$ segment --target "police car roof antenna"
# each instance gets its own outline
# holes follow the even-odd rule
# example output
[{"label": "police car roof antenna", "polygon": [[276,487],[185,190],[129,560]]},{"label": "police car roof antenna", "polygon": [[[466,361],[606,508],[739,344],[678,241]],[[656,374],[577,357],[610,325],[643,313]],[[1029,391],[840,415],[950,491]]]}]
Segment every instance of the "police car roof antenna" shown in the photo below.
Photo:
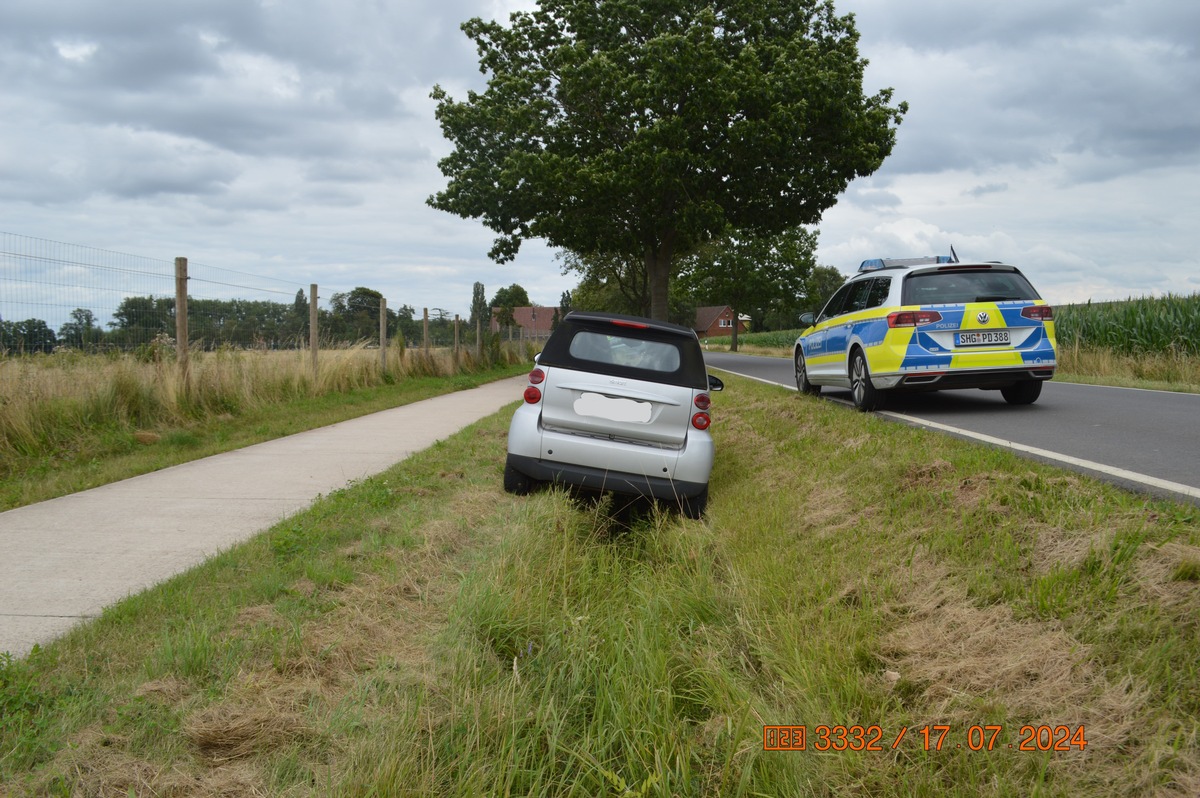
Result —
[{"label": "police car roof antenna", "polygon": [[956,263],[960,262],[958,257],[952,244],[950,248],[951,256],[951,262]]}]

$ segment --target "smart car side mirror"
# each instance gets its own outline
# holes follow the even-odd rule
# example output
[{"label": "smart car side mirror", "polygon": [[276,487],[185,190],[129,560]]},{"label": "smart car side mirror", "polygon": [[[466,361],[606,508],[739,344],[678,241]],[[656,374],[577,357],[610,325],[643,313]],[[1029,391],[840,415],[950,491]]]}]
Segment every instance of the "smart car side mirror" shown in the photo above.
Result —
[{"label": "smart car side mirror", "polygon": [[708,374],[708,381],[709,391],[714,392],[722,391],[724,387],[723,381],[716,377]]},{"label": "smart car side mirror", "polygon": [[799,316],[799,320],[805,327],[809,327],[815,325],[815,317],[813,313],[804,313]]}]

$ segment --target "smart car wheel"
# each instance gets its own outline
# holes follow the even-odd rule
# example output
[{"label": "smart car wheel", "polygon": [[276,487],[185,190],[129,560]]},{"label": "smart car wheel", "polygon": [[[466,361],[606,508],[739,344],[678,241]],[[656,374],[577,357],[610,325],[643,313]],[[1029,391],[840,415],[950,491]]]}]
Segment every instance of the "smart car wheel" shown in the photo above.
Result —
[{"label": "smart car wheel", "polygon": [[815,396],[820,394],[822,386],[811,383],[808,379],[805,359],[802,351],[798,347],[795,354],[795,378],[798,391],[807,394]]},{"label": "smart car wheel", "polygon": [[1001,394],[1007,403],[1015,405],[1026,405],[1034,403],[1041,394],[1043,382],[1039,380],[1026,380],[1001,389]]},{"label": "smart car wheel", "polygon": [[503,474],[503,487],[506,492],[517,495],[527,495],[534,487],[535,481],[525,474],[510,465],[506,465]]},{"label": "smart car wheel", "polygon": [[700,494],[692,497],[680,497],[679,501],[680,505],[680,510],[683,516],[690,519],[700,519],[706,508],[708,497],[708,489],[707,485]]},{"label": "smart car wheel", "polygon": [[851,358],[850,377],[852,398],[854,406],[861,411],[866,412],[877,410],[883,406],[884,398],[883,393],[875,388],[872,384],[865,356],[861,349],[855,349]]}]

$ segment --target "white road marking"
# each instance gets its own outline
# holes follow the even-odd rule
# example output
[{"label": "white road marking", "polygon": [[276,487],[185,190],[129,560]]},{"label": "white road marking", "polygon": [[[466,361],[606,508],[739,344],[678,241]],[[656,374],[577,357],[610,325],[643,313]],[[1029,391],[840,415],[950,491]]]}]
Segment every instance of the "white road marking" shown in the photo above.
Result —
[{"label": "white road marking", "polygon": [[[877,414],[921,426],[966,437],[988,444],[1029,454],[1101,473],[1111,477],[1158,489],[1200,499],[1200,489],[1186,485],[1047,450],[997,438],[968,430],[890,411],[878,411]],[[796,391],[797,387],[713,366],[709,368],[721,370],[764,383]],[[850,402],[830,397],[825,398],[849,406]]]},{"label": "white road marking", "polygon": [[889,411],[879,411],[878,415],[887,416],[926,427],[963,436],[996,446],[1026,453],[1101,473],[1119,479],[1200,499],[1200,489],[1174,482],[1088,460],[1002,439],[936,422]]}]

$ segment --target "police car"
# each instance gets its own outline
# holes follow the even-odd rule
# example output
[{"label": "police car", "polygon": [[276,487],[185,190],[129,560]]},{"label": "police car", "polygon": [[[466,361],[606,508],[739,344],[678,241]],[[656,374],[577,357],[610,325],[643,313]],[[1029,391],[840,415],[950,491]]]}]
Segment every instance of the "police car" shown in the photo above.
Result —
[{"label": "police car", "polygon": [[938,256],[921,258],[868,260],[830,299],[818,315],[804,314],[800,322],[809,326],[797,339],[794,350],[796,385],[801,392],[817,395],[824,386],[849,388],[855,406],[864,412],[881,408],[888,393],[973,388],[1000,391],[1007,403],[1021,405],[1036,402],[1044,382],[1052,378],[1056,367],[1056,349],[1052,307],[1043,301],[1024,275],[1015,266],[994,262],[959,262],[957,257]]}]

